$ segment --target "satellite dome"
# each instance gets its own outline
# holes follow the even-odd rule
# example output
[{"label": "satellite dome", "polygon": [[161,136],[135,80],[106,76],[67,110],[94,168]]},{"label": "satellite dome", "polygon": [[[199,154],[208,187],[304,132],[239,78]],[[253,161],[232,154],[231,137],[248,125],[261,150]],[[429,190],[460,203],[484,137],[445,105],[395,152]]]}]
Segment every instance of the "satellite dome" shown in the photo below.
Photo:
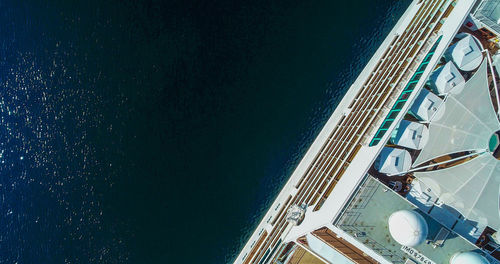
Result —
[{"label": "satellite dome", "polygon": [[473,252],[465,252],[461,253],[458,253],[452,256],[450,260],[450,264],[489,264],[489,261],[483,256],[477,253]]},{"label": "satellite dome", "polygon": [[413,247],[418,245],[425,241],[428,233],[428,227],[426,222],[424,218],[419,214],[413,211],[405,210],[400,210],[390,215],[388,222],[389,230],[392,237],[400,244],[406,246]]}]

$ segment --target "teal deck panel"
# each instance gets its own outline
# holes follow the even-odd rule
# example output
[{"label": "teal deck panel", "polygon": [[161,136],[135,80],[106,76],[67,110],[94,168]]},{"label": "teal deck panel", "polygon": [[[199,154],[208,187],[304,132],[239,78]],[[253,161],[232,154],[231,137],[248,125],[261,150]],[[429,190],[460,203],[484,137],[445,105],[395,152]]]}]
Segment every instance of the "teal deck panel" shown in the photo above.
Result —
[{"label": "teal deck panel", "polygon": [[389,113],[384,120],[373,138],[368,146],[374,146],[378,144],[380,140],[385,134],[388,128],[392,123],[401,110],[404,106],[407,101],[407,99],[413,91],[416,84],[420,79],[434,53],[434,52],[442,37],[441,35],[434,44],[422,62],[419,66],[417,72],[414,73],[410,79],[410,82],[406,85],[398,100],[394,104]]}]

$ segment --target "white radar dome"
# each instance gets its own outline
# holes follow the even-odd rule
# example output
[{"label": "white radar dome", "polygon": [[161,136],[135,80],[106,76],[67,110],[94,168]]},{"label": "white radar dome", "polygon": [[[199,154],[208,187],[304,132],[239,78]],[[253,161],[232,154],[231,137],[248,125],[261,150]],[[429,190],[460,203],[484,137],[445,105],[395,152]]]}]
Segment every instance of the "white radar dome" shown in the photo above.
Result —
[{"label": "white radar dome", "polygon": [[473,252],[465,252],[461,253],[458,253],[452,256],[450,260],[450,264],[489,264],[489,261],[483,256],[477,253]]},{"label": "white radar dome", "polygon": [[388,222],[389,230],[392,237],[400,244],[406,246],[413,247],[418,245],[425,241],[428,233],[428,228],[427,224],[425,220],[421,215],[416,212],[407,210],[400,210],[390,215]]}]

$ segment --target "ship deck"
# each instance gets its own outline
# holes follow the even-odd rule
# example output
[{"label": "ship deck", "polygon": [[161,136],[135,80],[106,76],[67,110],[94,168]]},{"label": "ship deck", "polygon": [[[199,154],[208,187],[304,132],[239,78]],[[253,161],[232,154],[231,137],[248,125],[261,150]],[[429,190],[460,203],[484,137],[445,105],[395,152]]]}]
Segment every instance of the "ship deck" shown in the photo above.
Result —
[{"label": "ship deck", "polygon": [[305,250],[304,248],[298,247],[297,248],[290,259],[288,263],[289,264],[324,264],[324,262]]},{"label": "ship deck", "polygon": [[[402,246],[392,239],[387,225],[389,216],[396,210],[416,210],[426,219],[429,229],[428,238],[436,237],[441,228],[446,228],[428,215],[422,212],[398,194],[389,189],[374,178],[368,175],[366,179],[336,222],[335,225],[349,234],[358,241],[368,246],[392,263],[405,263],[408,255],[407,251],[402,250]],[[457,252],[464,252],[478,249],[472,243],[450,231],[450,233],[444,242],[441,246],[434,247],[432,243],[422,243],[414,248],[423,256],[431,260],[435,263],[445,263]]]}]

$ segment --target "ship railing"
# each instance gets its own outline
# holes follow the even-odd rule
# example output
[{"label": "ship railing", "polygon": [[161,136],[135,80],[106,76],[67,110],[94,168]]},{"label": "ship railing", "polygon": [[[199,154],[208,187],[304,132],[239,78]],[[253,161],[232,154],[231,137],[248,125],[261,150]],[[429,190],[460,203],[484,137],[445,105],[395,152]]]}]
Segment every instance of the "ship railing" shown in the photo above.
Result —
[{"label": "ship railing", "polygon": [[[413,60],[402,77],[392,91],[389,97],[384,106],[389,106],[394,104],[399,97],[402,91],[406,85],[409,80],[409,76],[413,76],[416,72],[420,64],[430,50],[434,41],[437,39],[437,35],[434,31],[433,33],[415,56]],[[370,139],[374,136],[380,126],[385,119],[384,117],[388,114],[391,108],[389,107],[382,107],[380,110],[379,115],[373,120],[372,125],[370,125],[362,139],[362,144],[368,144]]]},{"label": "ship railing", "polygon": [[[386,78],[386,80],[390,80],[394,83],[399,83],[398,77],[401,73],[399,71],[403,71],[407,72],[409,67],[407,64],[412,62],[416,58],[414,52],[421,49],[420,46],[422,43],[421,41],[428,38],[430,34],[426,33],[426,30],[422,29],[429,27],[429,24],[424,22],[422,25],[423,19],[417,23],[422,23],[419,25],[420,29],[419,31],[417,27],[418,31],[413,33],[419,35],[418,39],[417,44],[410,44],[410,42],[406,42],[411,38],[405,38],[404,40],[400,40],[408,44],[397,54],[401,54],[398,56],[398,65],[400,62],[400,69],[392,76],[395,80]],[[438,2],[436,2],[428,7],[436,11],[431,11],[432,15],[428,14],[429,17],[435,15],[439,5]],[[389,90],[390,94],[394,89],[394,85],[388,84],[387,85],[387,81],[383,86],[390,87],[391,89],[384,88],[384,90]],[[359,143],[366,145],[366,141],[367,137],[363,136],[363,140]],[[363,135],[369,134],[373,135],[373,131],[364,131]],[[387,104],[388,97],[384,100],[383,105]],[[381,110],[378,106],[376,110]],[[396,45],[402,44],[398,42]],[[395,64],[391,65],[395,67]],[[401,87],[395,87],[401,89]],[[390,54],[391,56],[394,54]],[[403,55],[402,57],[399,56]]]}]

